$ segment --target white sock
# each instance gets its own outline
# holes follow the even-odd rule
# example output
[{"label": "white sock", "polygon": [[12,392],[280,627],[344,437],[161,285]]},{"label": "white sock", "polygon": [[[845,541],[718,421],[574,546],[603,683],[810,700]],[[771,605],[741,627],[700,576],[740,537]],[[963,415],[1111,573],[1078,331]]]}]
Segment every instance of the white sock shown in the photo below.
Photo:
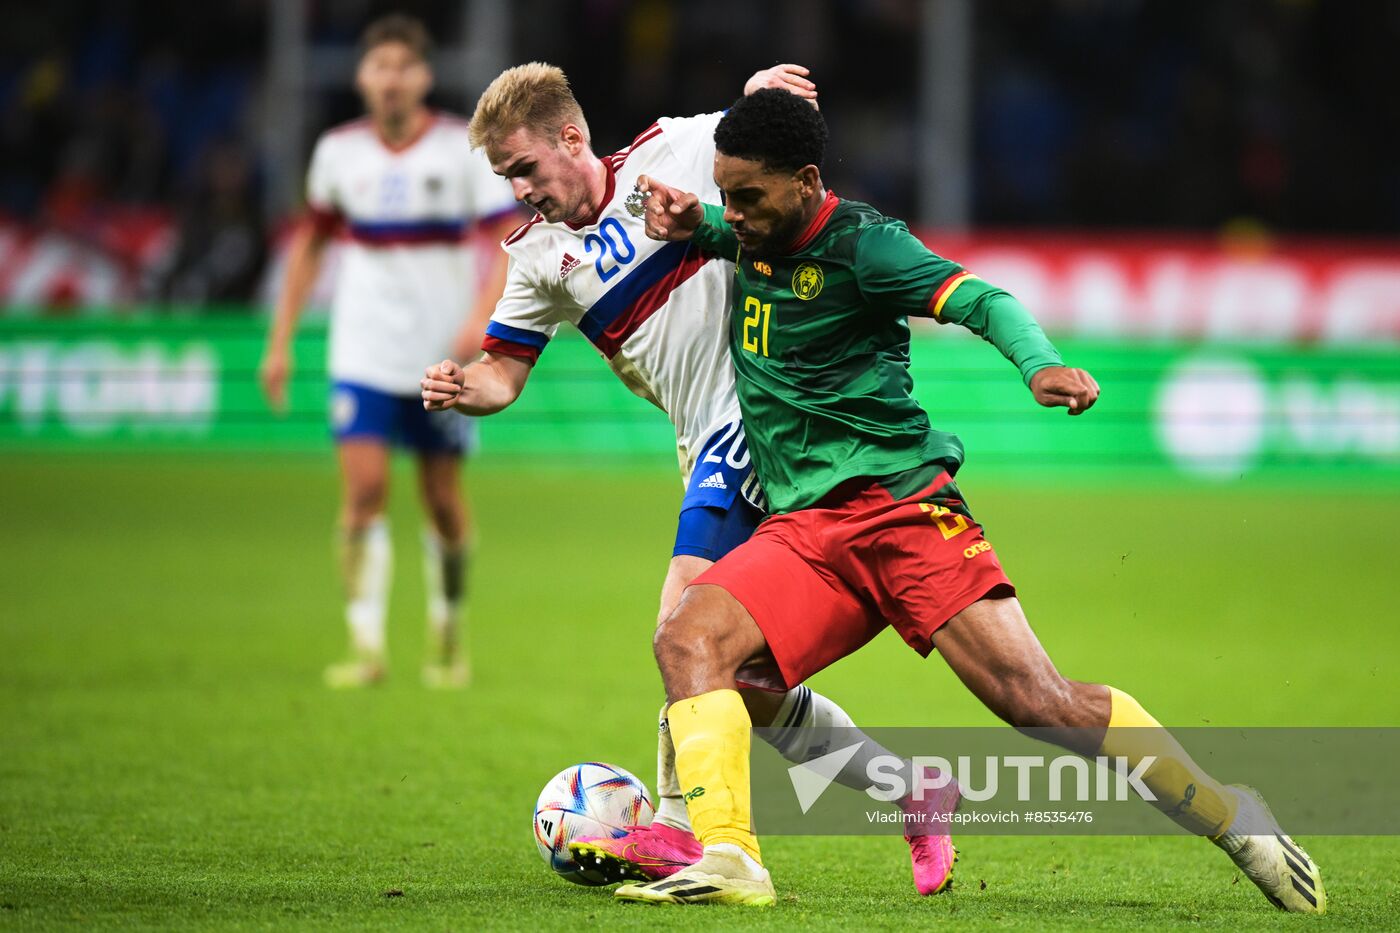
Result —
[{"label": "white sock", "polygon": [[1215,844],[1232,854],[1244,846],[1253,836],[1270,835],[1275,831],[1275,827],[1265,814],[1255,797],[1235,787],[1227,786],[1226,791],[1233,794],[1239,800],[1236,815],[1227,831],[1214,840]]},{"label": "white sock", "polygon": [[[836,782],[862,791],[872,784],[867,768],[871,760],[880,757],[899,758],[860,730],[846,712],[831,700],[805,686],[800,686],[788,692],[773,721],[768,727],[756,727],[754,732],[792,763],[801,763],[829,753],[834,743],[843,748],[859,742],[861,747],[835,776]],[[654,820],[685,831],[692,831],[675,768],[675,755],[663,705],[658,731],[658,801]],[[909,768],[907,761],[902,772]]]},{"label": "white sock", "polygon": [[846,712],[831,700],[804,686],[799,686],[787,693],[772,724],[766,727],[755,728],[755,733],[774,748],[786,759],[794,763],[802,763],[859,742],[860,748],[835,776],[836,782],[862,791],[872,784],[867,768],[871,760],[881,756],[898,757],[858,729]]},{"label": "white sock", "polygon": [[343,533],[343,569],[347,594],[346,618],[354,648],[358,653],[382,655],[385,649],[385,624],[392,566],[392,547],[386,518],[379,516],[362,530]]},{"label": "white sock", "polygon": [[685,802],[683,798],[675,766],[675,752],[666,715],[668,707],[663,703],[659,717],[657,767],[657,801],[653,822],[658,822],[686,832],[692,831]]},{"label": "white sock", "polygon": [[427,621],[434,643],[444,656],[433,660],[445,660],[452,655],[459,637],[458,626],[465,593],[466,553],[465,547],[446,548],[438,535],[433,530],[425,530],[423,536],[423,554]]},{"label": "white sock", "polygon": [[731,843],[718,843],[711,845],[704,846],[703,851],[707,856],[712,853],[726,855],[732,858],[737,858],[748,871],[751,878],[759,878],[767,874],[763,866],[739,846]]}]

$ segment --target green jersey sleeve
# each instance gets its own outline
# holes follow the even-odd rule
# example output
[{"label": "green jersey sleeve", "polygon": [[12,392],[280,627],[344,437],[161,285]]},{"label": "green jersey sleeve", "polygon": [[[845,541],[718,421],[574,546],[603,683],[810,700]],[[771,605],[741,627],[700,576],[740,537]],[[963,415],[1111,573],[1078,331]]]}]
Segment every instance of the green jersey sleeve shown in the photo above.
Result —
[{"label": "green jersey sleeve", "polygon": [[740,251],[740,245],[731,228],[723,219],[725,209],[721,206],[701,202],[704,216],[701,224],[691,237],[691,241],[703,250],[716,254],[726,259],[735,259]]},{"label": "green jersey sleeve", "polygon": [[932,296],[943,283],[964,272],[961,266],[933,253],[911,233],[903,222],[890,221],[870,225],[861,229],[854,247],[853,268],[860,291],[874,310],[897,317],[928,316]]},{"label": "green jersey sleeve", "polygon": [[983,281],[954,262],[934,254],[900,222],[876,224],[863,229],[856,246],[855,267],[861,291],[873,305],[899,315],[933,317],[940,323],[960,324],[995,346],[1009,360],[1017,366],[1027,386],[1035,373],[1044,368],[1064,365],[1058,352],[1026,308],[1010,294]]},{"label": "green jersey sleeve", "polygon": [[946,304],[939,322],[960,324],[994,345],[1003,356],[1017,366],[1027,387],[1036,372],[1046,368],[1064,365],[1060,355],[1028,310],[1013,296],[1002,290],[988,286],[979,280],[969,296],[950,309]]}]

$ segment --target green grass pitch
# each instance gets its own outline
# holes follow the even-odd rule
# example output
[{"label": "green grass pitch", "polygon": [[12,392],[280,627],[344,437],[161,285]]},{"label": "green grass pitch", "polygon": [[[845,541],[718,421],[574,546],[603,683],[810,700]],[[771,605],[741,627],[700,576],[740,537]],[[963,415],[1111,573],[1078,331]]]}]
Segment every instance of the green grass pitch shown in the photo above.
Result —
[{"label": "green grass pitch", "polygon": [[[410,472],[397,472],[392,522],[397,556],[389,684],[370,692],[330,693],[319,685],[320,668],[343,648],[332,543],[336,482],[328,458],[7,457],[0,462],[0,928],[418,930],[750,927],[859,930],[956,923],[957,928],[1148,929],[1179,924],[1204,929],[1391,927],[1400,915],[1400,839],[1305,838],[1324,871],[1333,911],[1321,921],[1280,915],[1210,846],[1185,838],[964,838],[954,891],[930,900],[915,896],[899,838],[770,838],[764,846],[781,898],[772,912],[620,907],[603,890],[578,888],[550,877],[533,848],[529,820],[536,791],[558,768],[582,759],[614,760],[652,782],[658,685],[649,640],[679,489],[665,466],[551,468],[486,461],[471,472],[480,535],[471,613],[476,685],[462,694],[428,693],[416,681],[422,639],[418,531]],[[1397,544],[1400,492],[1380,490],[1325,495],[1305,488],[1039,487],[983,477],[970,467],[962,484],[1019,586],[1034,626],[1065,673],[1127,688],[1169,725],[1400,725]],[[814,682],[866,725],[987,724],[991,720],[935,657],[923,662],[887,634]]]}]

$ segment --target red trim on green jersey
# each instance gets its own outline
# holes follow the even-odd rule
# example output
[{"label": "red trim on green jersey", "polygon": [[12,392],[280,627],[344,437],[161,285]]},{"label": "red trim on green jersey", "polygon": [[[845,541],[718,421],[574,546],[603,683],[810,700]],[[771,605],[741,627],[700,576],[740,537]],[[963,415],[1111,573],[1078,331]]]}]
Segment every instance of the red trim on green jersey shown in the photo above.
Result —
[{"label": "red trim on green jersey", "polygon": [[806,247],[821,231],[829,220],[841,200],[832,191],[828,190],[825,198],[818,212],[804,232],[786,250],[787,254],[795,253]]},{"label": "red trim on green jersey", "polygon": [[928,307],[931,316],[938,318],[941,314],[943,304],[956,288],[968,280],[977,278],[972,273],[964,270],[948,278],[934,293],[929,302]]}]

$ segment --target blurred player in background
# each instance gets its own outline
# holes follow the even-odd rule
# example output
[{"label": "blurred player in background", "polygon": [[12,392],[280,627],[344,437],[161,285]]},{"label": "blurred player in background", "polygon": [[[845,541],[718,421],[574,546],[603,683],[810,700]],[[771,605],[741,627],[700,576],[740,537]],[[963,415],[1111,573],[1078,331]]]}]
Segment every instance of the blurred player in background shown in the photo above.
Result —
[{"label": "blurred player in background", "polygon": [[[355,82],[369,115],[324,133],[314,149],[307,184],[308,217],[294,235],[260,374],[266,396],[277,410],[285,409],[295,324],[316,280],[328,241],[342,231],[349,234],[334,293],[330,332],[331,419],[343,480],[343,506],[339,530],[351,656],[326,670],[327,684],[345,688],[379,682],[385,675],[385,626],[392,567],[390,536],[385,516],[391,445],[405,446],[416,455],[422,500],[429,523],[423,537],[430,648],[422,672],[428,686],[461,687],[470,679],[467,655],[459,628],[464,607],[470,534],[468,510],[460,486],[460,461],[474,446],[474,425],[468,420],[425,411],[417,394],[424,365],[447,354],[466,359],[479,351],[485,322],[504,284],[504,262],[493,242],[519,221],[512,191],[470,146],[467,121],[428,109],[423,102],[432,86],[429,36],[420,21],[392,14],[366,28]],[[477,234],[485,248],[472,249],[468,236]]]},{"label": "blurred player in background", "polygon": [[[620,152],[599,159],[592,151],[587,123],[560,69],[534,63],[507,70],[487,88],[472,119],[472,137],[536,216],[504,241],[511,260],[508,284],[487,328],[483,359],[464,367],[449,359],[429,370],[422,382],[424,407],[482,416],[503,410],[519,397],[536,362],[562,322],[578,327],[630,389],[668,414],[675,428],[684,490],[673,553],[661,594],[660,619],[669,615],[691,580],[748,538],[764,515],[762,494],[753,478],[724,337],[733,264],[682,244],[659,244],[645,237],[645,198],[635,181],[643,174],[671,170],[718,198],[713,179],[714,131],[722,113],[658,120]],[[663,878],[700,858],[700,846],[692,834],[674,768],[675,750],[663,717],[658,740],[658,808],[653,823],[615,839],[586,840],[587,850],[574,853],[612,880]],[[781,728],[760,731],[786,759],[801,762],[825,754],[831,730],[856,728],[838,704],[798,683],[790,689],[745,691],[754,722]],[[949,836],[935,831],[908,837],[916,888],[925,895],[947,886],[955,855]],[[817,94],[805,68],[783,64],[751,76],[745,93],[776,86],[814,102]],[[870,739],[835,779],[863,788],[868,758],[887,753]],[[908,806],[934,812],[956,807],[957,789]]]},{"label": "blurred player in background", "polygon": [[957,436],[936,430],[911,394],[909,316],[959,324],[991,342],[1018,370],[1037,403],[1081,415],[1097,401],[1100,387],[1086,371],[1067,367],[1031,315],[1014,297],[928,250],[902,223],[826,190],[820,175],[828,134],[822,116],[786,92],[760,91],[736,102],[716,128],[714,178],[724,197],[709,203],[649,179],[648,235],[737,259],[729,337],[742,413],[751,430],[754,466],[776,513],[747,541],[697,578],[657,633],[656,654],[671,703],[668,715],[692,823],[705,847],[703,860],[665,881],[618,888],[618,898],[661,903],[774,904],[775,893],[754,833],[749,794],[750,716],[737,689],[752,664],[775,666],[782,682],[795,685],[855,651],[888,626],[924,657],[934,649],[988,709],[1015,727],[1051,729],[1040,735],[1083,755],[1122,759],[1142,773],[1155,805],[1185,830],[1214,840],[1278,908],[1322,914],[1327,903],[1318,868],[1282,830],[1257,792],[1211,778],[1133,697],[1113,687],[1065,679],[1037,640],[995,552],[953,481],[964,455]]}]

